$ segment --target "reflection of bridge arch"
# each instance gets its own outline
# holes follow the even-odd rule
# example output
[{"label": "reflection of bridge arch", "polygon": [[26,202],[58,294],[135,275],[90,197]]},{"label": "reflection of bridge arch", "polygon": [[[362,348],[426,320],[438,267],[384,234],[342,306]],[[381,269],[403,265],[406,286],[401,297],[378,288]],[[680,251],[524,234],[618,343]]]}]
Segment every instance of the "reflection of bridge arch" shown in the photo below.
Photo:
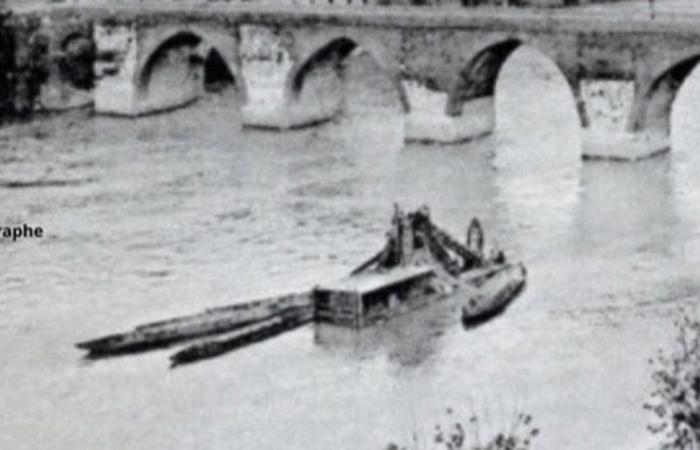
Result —
[{"label": "reflection of bridge arch", "polygon": [[396,91],[403,111],[407,113],[410,109],[408,97],[400,80],[397,64],[385,55],[385,51],[374,43],[354,36],[339,35],[308,47],[300,56],[288,74],[285,84],[285,98],[292,100],[299,97],[303,90],[307,76],[320,69],[338,69],[344,60],[354,51],[358,48],[365,50],[370,56],[381,72],[390,80]]},{"label": "reflection of bridge arch", "polygon": [[225,64],[238,89],[245,99],[246,93],[245,81],[241,75],[237,41],[233,36],[226,33],[188,26],[163,29],[147,33],[138,53],[142,55],[138,60],[134,71],[137,88],[141,91],[148,91],[152,76],[157,64],[165,58],[173,57],[171,52],[179,50],[183,51],[184,62],[188,64],[203,64],[213,51]]}]

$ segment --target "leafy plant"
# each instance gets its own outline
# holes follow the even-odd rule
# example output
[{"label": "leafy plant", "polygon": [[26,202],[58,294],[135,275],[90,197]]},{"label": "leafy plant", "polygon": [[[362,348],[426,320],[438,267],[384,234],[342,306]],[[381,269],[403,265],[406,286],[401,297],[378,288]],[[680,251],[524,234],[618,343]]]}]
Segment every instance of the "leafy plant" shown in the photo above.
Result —
[{"label": "leafy plant", "polygon": [[[539,434],[539,430],[533,426],[531,415],[518,413],[510,430],[499,432],[485,443],[481,442],[479,417],[475,414],[471,415],[465,423],[459,421],[454,418],[454,412],[451,408],[447,408],[447,425],[438,423],[435,428],[431,449],[438,450],[528,450],[533,439]],[[418,436],[414,432],[412,445],[402,446],[392,443],[387,446],[387,450],[422,450]]]},{"label": "leafy plant", "polygon": [[685,316],[676,325],[678,332],[674,345],[669,351],[659,350],[657,357],[649,361],[655,369],[652,376],[655,386],[651,400],[643,406],[655,415],[655,422],[648,426],[651,432],[662,436],[662,450],[672,450],[700,449],[700,322]]}]

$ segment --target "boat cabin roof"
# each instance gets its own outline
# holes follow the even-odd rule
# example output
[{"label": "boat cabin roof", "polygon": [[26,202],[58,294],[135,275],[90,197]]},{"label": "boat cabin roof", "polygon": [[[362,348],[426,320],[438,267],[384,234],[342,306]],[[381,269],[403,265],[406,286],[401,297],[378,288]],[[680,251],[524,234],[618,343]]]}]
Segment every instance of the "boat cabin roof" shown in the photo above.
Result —
[{"label": "boat cabin roof", "polygon": [[347,292],[355,292],[363,295],[384,288],[392,286],[412,280],[421,278],[434,274],[432,267],[423,265],[425,266],[409,266],[392,269],[386,272],[376,273],[365,273],[351,276],[326,284],[317,286],[316,290],[326,291]]}]

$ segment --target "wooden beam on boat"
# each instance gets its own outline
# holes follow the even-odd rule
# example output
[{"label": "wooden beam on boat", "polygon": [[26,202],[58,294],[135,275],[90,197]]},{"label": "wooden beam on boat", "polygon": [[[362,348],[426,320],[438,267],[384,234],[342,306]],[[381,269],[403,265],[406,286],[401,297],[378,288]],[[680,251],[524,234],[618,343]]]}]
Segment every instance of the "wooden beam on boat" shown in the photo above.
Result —
[{"label": "wooden beam on boat", "polygon": [[356,275],[366,270],[379,261],[386,252],[386,249],[382,249],[382,250],[353,270],[350,274],[351,276]]}]

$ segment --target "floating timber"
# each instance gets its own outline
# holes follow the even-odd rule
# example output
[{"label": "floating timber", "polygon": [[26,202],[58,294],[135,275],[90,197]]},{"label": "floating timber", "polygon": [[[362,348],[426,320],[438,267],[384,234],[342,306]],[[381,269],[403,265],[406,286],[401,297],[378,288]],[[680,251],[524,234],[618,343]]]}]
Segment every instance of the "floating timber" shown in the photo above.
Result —
[{"label": "floating timber", "polygon": [[88,357],[95,358],[166,347],[187,340],[227,332],[279,316],[288,317],[290,312],[300,312],[299,307],[308,307],[311,301],[308,292],[299,294],[291,294],[206,310],[202,313],[142,325],[129,332],[112,335],[76,344],[77,347],[88,351]]},{"label": "floating timber", "polygon": [[274,317],[249,325],[228,333],[224,333],[192,345],[174,354],[170,358],[172,367],[218,356],[249,344],[269,338],[311,322],[314,315],[313,308],[309,306],[291,308]]},{"label": "floating timber", "polygon": [[460,292],[467,299],[462,311],[464,321],[483,320],[502,311],[524,287],[526,275],[524,265],[507,263],[504,253],[494,250],[487,256],[483,252],[484,241],[482,227],[475,218],[467,230],[466,243],[462,243],[432,223],[427,207],[405,214],[396,206],[386,244],[383,249],[359,266],[343,279],[318,285],[308,292],[295,293],[205,310],[201,313],[138,326],[129,332],[111,335],[76,344],[80,349],[87,350],[90,359],[161,348],[194,340],[198,341],[171,356],[173,366],[214,357],[298,327],[314,320],[357,329],[371,326]]}]

